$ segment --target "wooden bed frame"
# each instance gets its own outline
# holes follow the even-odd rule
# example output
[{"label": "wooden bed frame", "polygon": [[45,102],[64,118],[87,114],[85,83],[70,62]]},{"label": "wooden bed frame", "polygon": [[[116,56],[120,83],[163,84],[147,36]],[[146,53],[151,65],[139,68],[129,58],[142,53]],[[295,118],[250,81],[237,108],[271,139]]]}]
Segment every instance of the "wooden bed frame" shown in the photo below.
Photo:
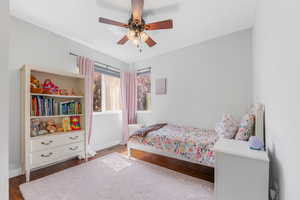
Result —
[{"label": "wooden bed frame", "polygon": [[[128,156],[130,159],[131,155],[131,150],[134,149],[146,152],[155,154],[172,158],[189,162],[205,166],[214,168],[214,166],[212,166],[206,165],[197,161],[192,160],[184,158],[183,156],[173,153],[172,153],[157,149],[157,148],[146,145],[134,143],[129,141],[127,145],[128,152]],[[255,123],[255,135],[259,137],[264,144],[265,144],[264,124],[264,106],[260,104],[256,104],[255,107],[255,114],[256,118]],[[141,126],[137,125],[138,126],[137,128]]]}]

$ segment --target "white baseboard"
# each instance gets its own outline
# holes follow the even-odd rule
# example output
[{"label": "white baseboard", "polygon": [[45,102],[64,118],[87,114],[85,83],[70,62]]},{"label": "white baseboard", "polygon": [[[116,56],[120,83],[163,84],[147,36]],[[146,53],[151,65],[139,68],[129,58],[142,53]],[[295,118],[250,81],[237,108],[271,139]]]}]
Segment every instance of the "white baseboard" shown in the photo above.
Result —
[{"label": "white baseboard", "polygon": [[[115,141],[110,143],[98,145],[93,145],[93,146],[95,149],[95,151],[99,151],[110,147],[115,146],[121,143],[121,141]],[[22,175],[22,169],[20,166],[19,168],[13,169],[9,169],[9,178],[12,178],[17,176]]]}]

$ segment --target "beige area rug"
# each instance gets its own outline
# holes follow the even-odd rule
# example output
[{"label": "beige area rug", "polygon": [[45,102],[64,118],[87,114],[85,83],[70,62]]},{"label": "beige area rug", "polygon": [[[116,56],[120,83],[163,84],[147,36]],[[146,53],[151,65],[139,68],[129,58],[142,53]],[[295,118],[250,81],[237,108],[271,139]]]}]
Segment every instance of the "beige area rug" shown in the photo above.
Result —
[{"label": "beige area rug", "polygon": [[129,159],[125,156],[117,153],[113,153],[100,158],[80,165],[28,183],[22,184],[20,188],[25,200],[213,200],[213,184],[209,182],[188,176],[177,172],[135,159]]}]

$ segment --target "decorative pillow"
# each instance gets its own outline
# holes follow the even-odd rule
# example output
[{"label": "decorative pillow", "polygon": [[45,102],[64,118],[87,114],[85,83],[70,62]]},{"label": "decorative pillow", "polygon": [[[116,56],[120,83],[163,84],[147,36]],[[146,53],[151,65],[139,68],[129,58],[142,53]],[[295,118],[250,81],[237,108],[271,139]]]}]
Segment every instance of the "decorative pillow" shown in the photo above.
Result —
[{"label": "decorative pillow", "polygon": [[221,138],[232,139],[236,135],[238,128],[238,122],[229,114],[224,114],[221,121],[216,124],[215,130],[219,136]]},{"label": "decorative pillow", "polygon": [[255,115],[251,114],[247,114],[245,115],[244,115],[240,123],[238,131],[235,137],[236,140],[239,140],[248,141],[251,136],[253,135],[255,122]]}]

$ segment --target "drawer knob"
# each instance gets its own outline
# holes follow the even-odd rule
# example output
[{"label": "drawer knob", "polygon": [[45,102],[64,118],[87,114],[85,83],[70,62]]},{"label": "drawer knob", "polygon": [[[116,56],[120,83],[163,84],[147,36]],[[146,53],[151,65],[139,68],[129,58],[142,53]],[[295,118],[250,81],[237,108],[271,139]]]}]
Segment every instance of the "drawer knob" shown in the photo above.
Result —
[{"label": "drawer knob", "polygon": [[69,137],[70,138],[68,139],[75,140],[80,136],[76,136],[72,137],[73,136]]},{"label": "drawer knob", "polygon": [[42,154],[41,157],[49,157],[54,153],[51,152],[47,154]]},{"label": "drawer knob", "polygon": [[49,145],[54,141],[50,140],[49,142],[41,142],[42,145]]},{"label": "drawer knob", "polygon": [[78,149],[78,146],[74,147],[71,147],[68,149],[74,151]]}]

